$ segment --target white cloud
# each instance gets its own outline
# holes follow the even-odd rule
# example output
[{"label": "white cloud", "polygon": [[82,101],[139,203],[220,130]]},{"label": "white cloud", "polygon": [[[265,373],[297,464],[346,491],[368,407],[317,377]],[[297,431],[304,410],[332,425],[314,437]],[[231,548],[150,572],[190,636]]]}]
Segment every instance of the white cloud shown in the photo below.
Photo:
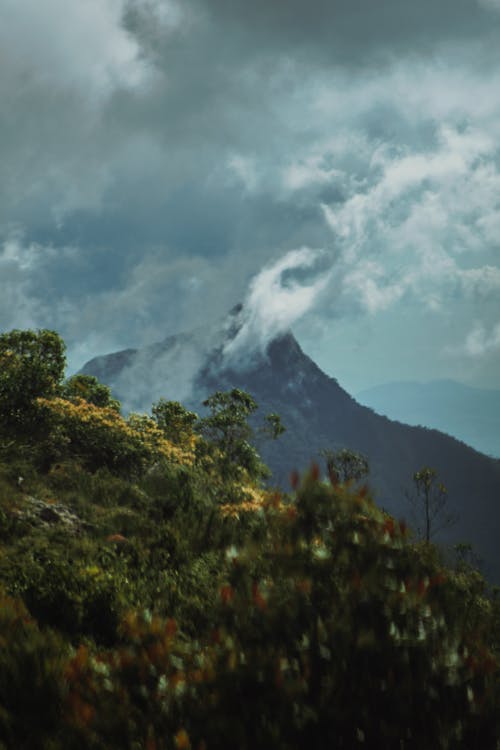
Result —
[{"label": "white cloud", "polygon": [[494,352],[500,351],[500,322],[489,331],[481,324],[477,324],[470,332],[467,336],[462,350],[468,357],[482,357]]},{"label": "white cloud", "polygon": [[133,7],[158,28],[169,31],[176,30],[184,24],[189,16],[189,12],[188,5],[177,0],[135,0]]},{"label": "white cloud", "polygon": [[94,212],[102,208],[106,191],[112,186],[118,157],[124,152],[120,149],[129,129],[105,121],[112,97],[119,91],[130,97],[144,97],[157,78],[157,73],[138,40],[124,26],[123,17],[128,5],[126,0],[4,0],[0,4],[0,42],[2,73],[0,77],[1,125],[0,161],[3,165],[0,180],[0,223],[18,221],[31,230],[33,223],[60,227],[74,210]]},{"label": "white cloud", "polygon": [[345,175],[340,171],[331,167],[322,155],[315,154],[293,163],[285,168],[283,175],[283,184],[285,188],[293,191],[316,184],[326,184],[330,183],[337,178],[341,178]]},{"label": "white cloud", "polygon": [[361,260],[353,269],[345,274],[343,281],[343,293],[354,300],[363,309],[372,314],[385,310],[401,299],[405,291],[405,284],[401,282],[392,283],[388,281],[386,271],[376,262],[369,260]]},{"label": "white cloud", "polygon": [[493,266],[487,265],[481,268],[463,269],[458,269],[456,275],[461,284],[465,293],[473,298],[478,299],[490,297],[494,299],[500,299],[500,268]]},{"label": "white cloud", "polygon": [[43,296],[36,293],[38,272],[47,256],[54,256],[54,248],[44,248],[36,243],[24,244],[21,231],[12,231],[0,246],[0,277],[1,281],[0,308],[0,329],[4,331],[14,328],[36,328],[41,327],[40,320],[50,320],[50,306],[48,302],[43,300]]},{"label": "white cloud", "polygon": [[9,231],[0,246],[0,265],[4,273],[9,268],[26,275],[38,275],[46,264],[51,261],[64,258],[75,258],[78,254],[78,248],[71,246],[57,247],[51,244],[44,244],[32,241],[26,241],[24,231],[20,228],[16,228]]},{"label": "white cloud", "polygon": [[[500,220],[500,173],[496,165],[497,145],[490,136],[476,129],[457,130],[446,126],[441,129],[437,145],[424,151],[410,152],[408,148],[394,152],[386,147],[378,148],[367,168],[365,181],[360,185],[344,180],[343,190],[350,193],[345,201],[322,205],[324,216],[333,233],[336,247],[340,250],[340,271],[343,282],[343,299],[353,296],[361,308],[373,314],[397,302],[408,292],[430,309],[437,310],[445,299],[458,294],[488,295],[497,288],[500,269],[491,261],[492,251],[489,242],[492,229]],[[483,258],[490,257],[490,262],[470,268],[461,264],[474,255]]]},{"label": "white cloud", "polygon": [[[239,320],[240,328],[237,334],[224,348],[225,363],[243,362],[247,356],[251,358],[255,351],[265,352],[266,346],[274,337],[288,329],[317,303],[318,297],[328,284],[331,272],[317,267],[324,257],[323,252],[306,247],[289,252],[276,262],[264,268],[252,281]],[[299,279],[302,271],[313,271],[313,279],[308,283]]]},{"label": "white cloud", "polygon": [[235,175],[249,193],[253,191],[258,187],[258,175],[255,160],[249,157],[238,154],[233,154],[227,161],[227,167],[231,173]]},{"label": "white cloud", "polygon": [[3,0],[0,9],[0,47],[9,64],[3,70],[3,79],[15,76],[34,81],[43,86],[71,90],[77,88],[84,99],[108,95],[114,88],[122,86],[137,86],[143,82],[147,71],[136,40],[129,35],[121,23],[126,4],[125,0],[17,0]]}]

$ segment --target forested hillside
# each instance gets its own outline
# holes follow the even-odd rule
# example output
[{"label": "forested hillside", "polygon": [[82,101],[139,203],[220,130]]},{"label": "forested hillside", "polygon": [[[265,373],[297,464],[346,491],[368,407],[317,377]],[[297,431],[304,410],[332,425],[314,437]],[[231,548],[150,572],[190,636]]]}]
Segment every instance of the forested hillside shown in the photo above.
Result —
[{"label": "forested hillside", "polygon": [[286,488],[291,466],[304,472],[314,460],[324,467],[321,452],[348,448],[367,456],[370,470],[369,481],[379,503],[397,517],[410,513],[407,496],[412,490],[412,474],[422,466],[433,466],[448,489],[448,502],[456,522],[436,534],[436,541],[449,545],[470,542],[481,559],[484,573],[492,581],[500,584],[500,558],[498,540],[500,529],[500,462],[439,431],[406,425],[389,419],[360,404],[307,356],[291,333],[277,336],[269,343],[265,352],[252,352],[252,356],[229,359],[224,354],[234,343],[240,329],[239,310],[237,306],[215,331],[207,329],[172,337],[151,346],[98,357],[85,365],[83,372],[96,376],[110,387],[115,395],[126,403],[148,409],[152,400],[159,397],[174,398],[178,388],[176,368],[193,384],[187,388],[189,408],[195,411],[203,409],[202,402],[212,391],[239,388],[252,394],[263,411],[278,412],[287,429],[280,441],[259,443],[259,450],[272,471],[272,483]]},{"label": "forested hillside", "polygon": [[16,331],[0,335],[0,748],[59,750],[65,748],[173,750],[351,748],[495,750],[500,739],[500,599],[476,570],[467,547],[458,547],[455,561],[446,567],[432,543],[418,541],[405,522],[380,509],[353,463],[339,466],[331,456],[327,481],[314,464],[301,476],[290,466],[290,492],[263,489],[267,471],[254,445],[281,438],[280,416],[272,412],[256,422],[256,401],[241,388],[214,392],[205,400],[203,418],[176,402],[159,399],[147,414],[123,416],[108,387],[87,374],[65,379],[64,342],[52,331]]}]

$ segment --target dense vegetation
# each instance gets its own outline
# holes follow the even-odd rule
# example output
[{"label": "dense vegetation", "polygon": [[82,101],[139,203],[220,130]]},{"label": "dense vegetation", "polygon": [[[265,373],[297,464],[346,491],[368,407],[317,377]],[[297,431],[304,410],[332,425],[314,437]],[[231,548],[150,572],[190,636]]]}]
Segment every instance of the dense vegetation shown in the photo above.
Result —
[{"label": "dense vegetation", "polygon": [[[64,379],[64,343],[51,331],[16,331],[0,336],[0,748],[185,749],[199,750],[337,748],[458,748],[487,750],[500,747],[500,603],[463,554],[454,568],[445,568],[431,543],[416,543],[403,521],[397,521],[376,507],[366,486],[335,469],[324,482],[316,466],[302,479],[293,474],[291,494],[262,489],[265,468],[252,446],[248,418],[257,407],[250,395],[238,390],[215,394],[207,401],[208,415],[202,420],[175,402],[159,401],[150,415],[123,416],[107,388],[88,375]],[[262,430],[275,438],[283,428],[273,413]]]}]

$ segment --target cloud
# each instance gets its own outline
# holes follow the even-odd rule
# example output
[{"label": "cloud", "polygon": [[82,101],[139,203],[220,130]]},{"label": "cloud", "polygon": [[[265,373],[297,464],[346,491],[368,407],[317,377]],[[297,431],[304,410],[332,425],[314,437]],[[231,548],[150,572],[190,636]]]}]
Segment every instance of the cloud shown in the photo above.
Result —
[{"label": "cloud", "polygon": [[352,270],[346,272],[343,281],[343,295],[350,298],[371,315],[389,308],[401,299],[405,291],[405,284],[401,282],[391,283],[387,278],[387,273],[378,262],[368,260],[360,260]]},{"label": "cloud", "polygon": [[326,66],[330,60],[358,68],[370,61],[378,64],[397,55],[407,53],[427,56],[434,46],[451,39],[468,39],[488,29],[489,16],[475,0],[420,0],[419,4],[397,0],[368,0],[355,4],[348,0],[312,0],[306,4],[299,0],[271,3],[266,0],[212,0],[208,6],[213,20],[224,24],[229,40],[244,55],[250,45],[262,55],[269,50],[275,55],[285,52],[292,57],[303,57]]},{"label": "cloud", "polygon": [[483,7],[487,9],[490,9],[496,11],[500,11],[500,0],[478,0],[478,4]]},{"label": "cloud", "polygon": [[486,355],[500,351],[500,323],[496,324],[489,332],[482,324],[478,323],[469,333],[466,338],[462,351],[469,357],[482,357]]},{"label": "cloud", "polygon": [[465,294],[475,300],[490,299],[498,300],[500,295],[500,267],[487,265],[480,268],[474,268],[461,270],[457,270],[456,274],[461,283]]},{"label": "cloud", "polygon": [[0,246],[0,277],[1,283],[0,306],[0,330],[6,330],[13,328],[57,328],[61,321],[59,316],[63,309],[64,303],[62,294],[58,303],[47,294],[53,267],[73,262],[77,249],[70,246],[58,248],[34,242],[27,242],[21,229],[11,229]]},{"label": "cloud", "polygon": [[0,8],[0,42],[4,55],[9,59],[9,66],[3,71],[6,78],[23,76],[31,84],[53,89],[74,90],[77,86],[83,99],[89,101],[94,97],[108,96],[116,87],[138,86],[143,83],[147,72],[147,65],[141,57],[138,43],[124,28],[122,20],[126,5],[125,0],[74,0],[70,3],[60,0],[46,0],[43,4],[33,0],[18,2],[6,0]]},{"label": "cloud", "polygon": [[[252,280],[238,320],[238,332],[226,345],[223,351],[224,363],[234,366],[244,364],[257,352],[264,353],[269,342],[278,335],[286,331],[316,304],[321,293],[328,285],[330,271],[324,265],[325,255],[320,251],[305,247],[300,249],[291,251],[274,263],[266,267]],[[307,279],[300,278],[307,271]]]},{"label": "cloud", "polygon": [[360,307],[374,313],[410,295],[434,309],[451,294],[472,293],[484,294],[497,287],[499,268],[491,263],[471,268],[462,267],[463,258],[468,264],[472,256],[493,257],[489,241],[489,226],[485,227],[484,212],[489,218],[489,225],[500,220],[500,209],[497,199],[500,182],[500,174],[495,164],[497,146],[489,135],[473,129],[462,131],[445,126],[438,134],[436,145],[421,152],[393,152],[384,146],[375,151],[361,184],[353,183],[349,175],[336,177],[346,198],[331,204],[323,203],[324,216],[332,231],[340,257],[340,271],[334,279],[342,279],[344,296],[358,299]]},{"label": "cloud", "polygon": [[197,388],[196,379],[200,369],[206,362],[206,357],[211,347],[216,345],[218,339],[210,337],[210,332],[205,328],[200,336],[194,333],[187,338],[182,337],[164,348],[156,347],[153,358],[149,349],[142,350],[133,359],[132,363],[120,373],[113,385],[113,391],[120,397],[124,411],[148,411],[153,403],[162,398],[169,400],[178,400],[185,403],[192,401]]},{"label": "cloud", "polygon": [[[29,324],[55,326],[67,337],[74,366],[90,355],[112,349],[145,344],[202,321],[214,321],[243,297],[250,282],[252,312],[243,329],[248,342],[260,323],[267,332],[256,343],[261,349],[272,333],[302,320],[303,344],[317,322],[328,328],[341,318],[381,320],[386,312],[412,309],[416,325],[427,312],[459,318],[465,305],[479,305],[476,314],[490,331],[498,273],[499,206],[500,72],[497,37],[499,17],[473,0],[411,3],[389,0],[354,5],[346,0],[285,3],[235,0],[91,0],[5,1],[0,10],[0,40],[3,58],[0,160],[0,242],[4,244],[0,297],[0,327]],[[311,267],[295,267],[290,248],[325,248]],[[24,227],[16,251],[12,245],[12,226]]]},{"label": "cloud", "polygon": [[112,112],[114,99],[120,99],[120,107],[126,101],[143,99],[163,74],[147,54],[140,42],[124,25],[129,7],[128,0],[49,0],[45,2],[7,0],[0,4],[0,47],[2,51],[2,74],[0,82],[2,140],[0,146],[2,173],[0,180],[0,224],[16,222],[28,228],[30,232],[55,234],[75,212],[98,213],[105,207],[107,193],[115,187],[117,161],[121,161],[123,143],[133,129],[126,121],[127,115],[116,117]]}]

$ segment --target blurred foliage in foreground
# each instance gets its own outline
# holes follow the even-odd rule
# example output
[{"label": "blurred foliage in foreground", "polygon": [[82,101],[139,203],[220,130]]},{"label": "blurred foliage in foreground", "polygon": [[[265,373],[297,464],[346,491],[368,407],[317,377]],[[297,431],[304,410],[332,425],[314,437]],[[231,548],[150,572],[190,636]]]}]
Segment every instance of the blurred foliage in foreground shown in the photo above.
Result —
[{"label": "blurred foliage in foreground", "polygon": [[[219,394],[208,424],[175,403],[159,402],[150,416],[136,415],[124,419],[106,387],[83,375],[64,383],[64,346],[56,333],[14,332],[0,336],[0,748],[82,749],[298,750],[304,748],[455,748],[488,750],[500,747],[500,602],[463,553],[454,567],[445,568],[435,546],[415,542],[405,525],[376,508],[366,487],[331,470],[329,483],[322,480],[315,466],[304,479],[294,476],[290,495],[261,489],[262,466],[249,449],[243,417],[255,408],[245,393]],[[230,436],[231,454],[224,455],[224,441]]]}]

